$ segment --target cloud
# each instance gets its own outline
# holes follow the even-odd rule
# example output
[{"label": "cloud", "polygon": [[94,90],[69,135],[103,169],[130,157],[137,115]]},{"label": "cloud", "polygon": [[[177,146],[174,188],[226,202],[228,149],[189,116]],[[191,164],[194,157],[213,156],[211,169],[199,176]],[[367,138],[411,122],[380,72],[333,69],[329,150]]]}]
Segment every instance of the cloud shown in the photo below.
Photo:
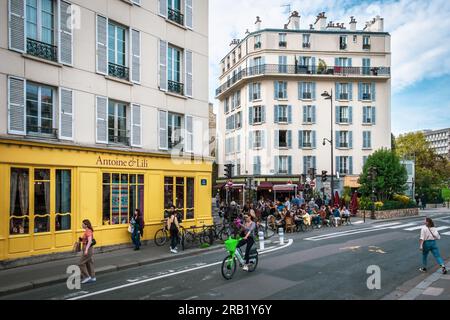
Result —
[{"label": "cloud", "polygon": [[261,17],[263,27],[282,28],[287,21],[286,8],[281,7],[287,3],[291,3],[292,10],[298,10],[301,16],[301,29],[308,29],[310,24],[314,23],[317,13],[325,11],[329,20],[336,22],[343,22],[348,25],[350,15],[355,17],[358,22],[358,29],[362,29],[365,22],[371,20],[377,13],[385,19],[385,30],[391,34],[392,68],[392,81],[393,93],[400,92],[417,82],[450,74],[450,18],[450,0],[430,0],[366,1],[344,0],[339,1],[329,0],[290,1],[282,0],[211,0],[210,5],[210,96],[213,100],[220,73],[219,65],[220,61],[230,49],[229,44],[233,38],[244,38],[246,29],[253,31],[255,19],[257,15]]}]

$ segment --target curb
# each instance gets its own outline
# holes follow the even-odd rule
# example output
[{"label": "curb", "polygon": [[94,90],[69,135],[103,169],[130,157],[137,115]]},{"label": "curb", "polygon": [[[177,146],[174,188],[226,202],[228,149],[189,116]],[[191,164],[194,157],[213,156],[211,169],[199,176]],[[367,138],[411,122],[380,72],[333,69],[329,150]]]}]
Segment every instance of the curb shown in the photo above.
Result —
[{"label": "curb", "polygon": [[[137,261],[124,263],[117,265],[109,265],[101,267],[95,270],[96,275],[103,275],[109,273],[135,268],[140,266],[144,266],[178,259],[198,255],[207,252],[213,252],[223,250],[223,246],[216,245],[208,248],[198,249],[194,249],[185,253],[183,252],[179,254],[175,255],[157,258],[155,259],[149,258]],[[30,290],[44,287],[56,284],[64,283],[67,279],[67,275],[64,274],[35,280],[28,282],[20,283],[6,287],[0,287],[0,297],[16,293],[18,293]]]}]

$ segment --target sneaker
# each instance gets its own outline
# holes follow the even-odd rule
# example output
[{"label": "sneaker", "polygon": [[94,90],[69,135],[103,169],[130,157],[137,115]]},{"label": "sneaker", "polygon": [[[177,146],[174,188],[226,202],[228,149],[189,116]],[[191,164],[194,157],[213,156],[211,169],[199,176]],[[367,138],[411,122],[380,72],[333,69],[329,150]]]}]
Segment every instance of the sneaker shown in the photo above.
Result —
[{"label": "sneaker", "polygon": [[84,284],[89,283],[90,282],[92,278],[90,277],[85,278],[84,281],[83,279],[81,283]]},{"label": "sneaker", "polygon": [[427,269],[422,267],[418,269],[420,270],[419,271],[424,273],[427,272]]},{"label": "sneaker", "polygon": [[447,270],[445,266],[442,267],[442,272],[444,275],[447,274]]},{"label": "sneaker", "polygon": [[89,282],[90,283],[95,283],[96,282],[96,278],[94,277],[95,278],[91,278]]},{"label": "sneaker", "polygon": [[248,265],[244,265],[243,268],[244,271],[248,271],[249,270]]}]

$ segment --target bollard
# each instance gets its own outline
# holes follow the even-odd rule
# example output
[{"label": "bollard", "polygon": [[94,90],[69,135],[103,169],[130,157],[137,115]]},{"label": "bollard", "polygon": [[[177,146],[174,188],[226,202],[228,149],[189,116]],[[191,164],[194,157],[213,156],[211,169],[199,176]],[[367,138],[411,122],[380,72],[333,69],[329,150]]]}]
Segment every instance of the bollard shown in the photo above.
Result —
[{"label": "bollard", "polygon": [[264,250],[265,246],[264,245],[264,233],[263,231],[259,231],[258,234],[259,238],[260,250]]},{"label": "bollard", "polygon": [[279,228],[278,234],[279,233],[280,244],[283,245],[284,243],[284,232],[283,228]]}]

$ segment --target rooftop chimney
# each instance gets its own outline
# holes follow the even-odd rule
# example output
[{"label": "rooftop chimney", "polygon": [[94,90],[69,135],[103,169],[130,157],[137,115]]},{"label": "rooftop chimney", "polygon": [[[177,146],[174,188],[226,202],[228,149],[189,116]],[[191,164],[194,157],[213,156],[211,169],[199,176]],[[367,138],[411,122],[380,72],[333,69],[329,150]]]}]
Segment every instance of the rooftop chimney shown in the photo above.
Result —
[{"label": "rooftop chimney", "polygon": [[350,30],[352,31],[356,31],[356,28],[357,22],[354,18],[354,16],[349,17],[351,18],[350,25]]},{"label": "rooftop chimney", "polygon": [[259,16],[257,16],[256,19],[257,19],[255,23],[256,27],[256,31],[260,31],[261,29],[261,22],[263,21],[261,21]]},{"label": "rooftop chimney", "polygon": [[289,16],[288,29],[295,30],[299,30],[300,28],[300,17],[297,11],[293,11],[290,17]]},{"label": "rooftop chimney", "polygon": [[381,32],[384,32],[384,19],[377,15],[374,20],[374,30],[371,31]]},{"label": "rooftop chimney", "polygon": [[322,13],[319,13],[314,24],[317,27],[314,29],[319,30],[325,30],[327,25],[326,26],[327,19],[325,15],[325,12],[320,12]]}]

